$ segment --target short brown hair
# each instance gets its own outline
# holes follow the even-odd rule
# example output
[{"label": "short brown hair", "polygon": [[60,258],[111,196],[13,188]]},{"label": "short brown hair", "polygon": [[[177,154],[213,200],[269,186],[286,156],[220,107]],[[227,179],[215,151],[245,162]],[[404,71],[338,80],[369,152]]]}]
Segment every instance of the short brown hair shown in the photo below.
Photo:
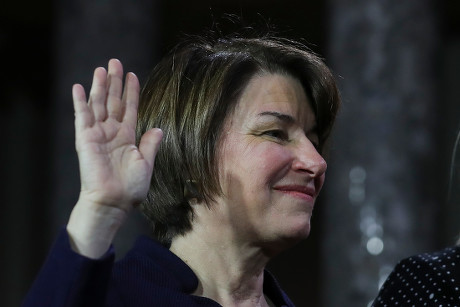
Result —
[{"label": "short brown hair", "polygon": [[216,154],[223,123],[234,108],[243,90],[254,75],[260,73],[280,73],[293,76],[300,81],[311,103],[316,115],[321,150],[330,133],[340,102],[339,94],[333,75],[321,59],[299,43],[284,39],[265,36],[257,38],[196,38],[181,44],[174,48],[154,69],[142,91],[139,109],[137,133],[139,138],[144,132],[154,127],[162,128],[164,135],[162,143],[156,158],[154,171],[147,199],[141,206],[141,210],[153,224],[154,236],[166,246],[177,235],[185,234],[192,227],[193,211],[189,202],[191,197],[196,197],[208,203],[220,192]]}]

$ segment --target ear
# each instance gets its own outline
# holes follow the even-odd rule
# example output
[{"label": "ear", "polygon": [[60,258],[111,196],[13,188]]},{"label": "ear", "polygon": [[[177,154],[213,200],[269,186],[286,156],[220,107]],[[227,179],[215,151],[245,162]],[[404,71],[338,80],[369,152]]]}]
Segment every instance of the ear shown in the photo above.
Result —
[{"label": "ear", "polygon": [[188,200],[195,199],[200,200],[201,198],[197,188],[197,184],[195,180],[186,180],[184,187],[184,197]]}]

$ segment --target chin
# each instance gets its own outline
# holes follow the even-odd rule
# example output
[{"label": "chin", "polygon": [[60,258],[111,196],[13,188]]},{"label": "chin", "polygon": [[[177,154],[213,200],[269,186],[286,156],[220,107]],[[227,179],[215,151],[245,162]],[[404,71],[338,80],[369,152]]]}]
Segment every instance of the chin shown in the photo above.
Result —
[{"label": "chin", "polygon": [[308,238],[308,237],[310,233],[310,225],[309,223],[306,225],[301,225],[298,227],[297,228],[293,228],[291,232],[287,237],[292,239],[293,241],[297,241],[297,242],[305,239]]},{"label": "chin", "polygon": [[310,223],[305,224],[300,224],[295,225],[291,224],[289,229],[284,229],[281,235],[279,235],[277,239],[273,242],[271,250],[272,250],[273,254],[277,254],[281,252],[294,246],[309,237],[310,231]]},{"label": "chin", "polygon": [[297,238],[300,240],[305,239],[309,236],[311,227],[310,219],[310,215],[306,216],[297,216],[291,219],[286,220],[285,224],[286,228],[287,226],[286,233],[288,237],[292,237],[293,239]]}]

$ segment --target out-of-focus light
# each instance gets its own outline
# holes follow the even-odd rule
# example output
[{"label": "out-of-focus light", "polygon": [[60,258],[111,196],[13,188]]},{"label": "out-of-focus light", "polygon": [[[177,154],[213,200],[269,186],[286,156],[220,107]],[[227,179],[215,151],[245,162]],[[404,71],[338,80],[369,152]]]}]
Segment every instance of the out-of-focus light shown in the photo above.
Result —
[{"label": "out-of-focus light", "polygon": [[353,203],[363,202],[365,198],[365,191],[363,187],[359,185],[360,186],[354,186],[350,187],[349,192],[349,200]]},{"label": "out-of-focus light", "polygon": [[372,255],[378,255],[382,252],[384,248],[384,244],[382,240],[378,237],[371,237],[367,242],[366,247],[368,252]]},{"label": "out-of-focus light", "polygon": [[364,168],[360,166],[355,166],[350,170],[349,174],[350,184],[348,196],[351,203],[356,205],[364,202],[366,196],[365,185],[366,176],[366,172]]},{"label": "out-of-focus light", "polygon": [[360,166],[356,166],[352,168],[349,173],[349,178],[351,182],[357,184],[363,184],[366,178],[366,170],[362,167]]},{"label": "out-of-focus light", "polygon": [[379,236],[380,236],[383,234],[383,230],[381,226],[379,224],[375,223],[370,223],[366,228],[364,232],[368,237]]}]

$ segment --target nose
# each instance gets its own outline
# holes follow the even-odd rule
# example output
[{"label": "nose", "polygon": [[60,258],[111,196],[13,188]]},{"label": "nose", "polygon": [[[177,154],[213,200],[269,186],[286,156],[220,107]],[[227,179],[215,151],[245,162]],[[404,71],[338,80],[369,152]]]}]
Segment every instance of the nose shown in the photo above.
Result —
[{"label": "nose", "polygon": [[292,165],[293,170],[300,172],[305,172],[309,174],[314,178],[322,176],[326,172],[327,164],[323,157],[320,155],[314,145],[307,139],[299,146],[297,146],[295,154],[295,159]]}]

